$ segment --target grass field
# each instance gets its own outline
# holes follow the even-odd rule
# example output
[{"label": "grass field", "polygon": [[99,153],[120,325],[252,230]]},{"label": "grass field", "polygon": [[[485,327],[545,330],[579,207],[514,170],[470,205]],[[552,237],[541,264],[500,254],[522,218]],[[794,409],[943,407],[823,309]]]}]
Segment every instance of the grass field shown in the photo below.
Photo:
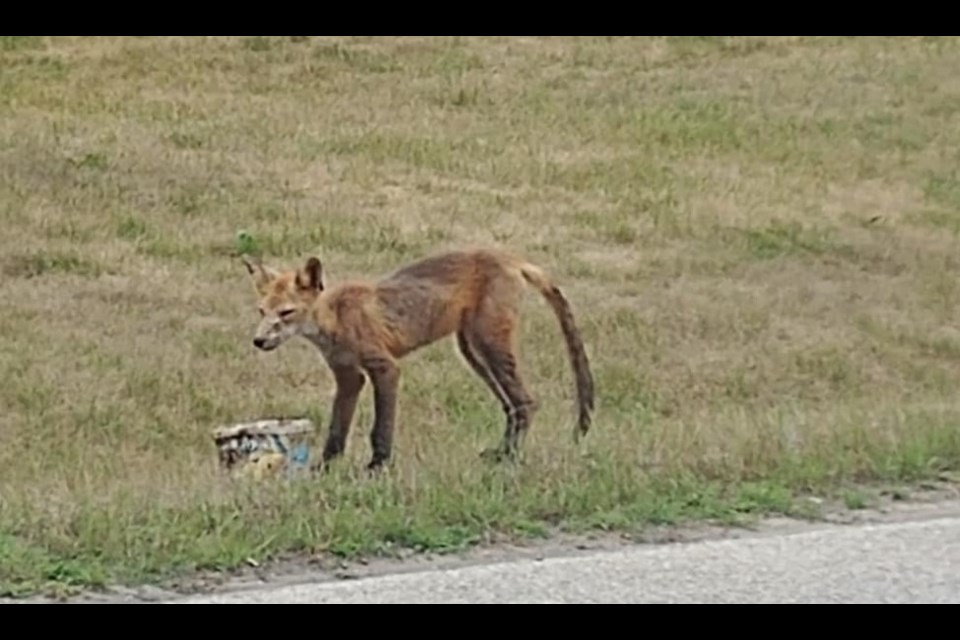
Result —
[{"label": "grass field", "polygon": [[[454,549],[498,535],[543,535],[553,527],[629,529],[649,523],[791,511],[799,491],[842,491],[862,481],[909,481],[954,469],[960,460],[960,126],[960,40],[952,37],[162,37],[1,37],[0,42],[0,335],[0,593],[150,579],[170,571],[228,567],[282,553],[373,553],[400,548]],[[313,348],[300,342],[263,355],[249,343],[258,317],[248,276],[231,251],[241,228],[255,236],[270,263],[287,267],[319,254],[330,280],[379,274],[445,247],[489,243],[516,249],[550,269],[569,296],[592,358],[598,394],[594,429],[578,449],[572,445],[573,385],[559,329],[547,306],[531,292],[524,307],[523,372],[542,405],[518,466],[485,466],[477,456],[502,433],[501,409],[447,341],[404,361],[394,467],[385,478],[365,478],[373,400],[365,389],[346,458],[327,479],[288,486],[234,487],[218,476],[210,430],[219,424],[276,414],[307,414],[326,427],[333,380]]]}]

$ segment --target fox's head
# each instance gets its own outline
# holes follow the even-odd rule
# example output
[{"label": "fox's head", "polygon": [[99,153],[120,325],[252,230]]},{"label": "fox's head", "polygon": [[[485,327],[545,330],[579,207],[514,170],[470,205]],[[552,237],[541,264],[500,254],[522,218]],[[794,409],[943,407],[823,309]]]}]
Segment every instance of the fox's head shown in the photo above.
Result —
[{"label": "fox's head", "polygon": [[258,298],[258,309],[261,316],[253,341],[255,347],[264,351],[272,351],[292,337],[303,334],[309,321],[310,307],[324,289],[322,266],[318,258],[310,257],[302,268],[288,271],[278,271],[264,265],[258,260],[252,261],[244,257],[243,261],[252,279]]}]

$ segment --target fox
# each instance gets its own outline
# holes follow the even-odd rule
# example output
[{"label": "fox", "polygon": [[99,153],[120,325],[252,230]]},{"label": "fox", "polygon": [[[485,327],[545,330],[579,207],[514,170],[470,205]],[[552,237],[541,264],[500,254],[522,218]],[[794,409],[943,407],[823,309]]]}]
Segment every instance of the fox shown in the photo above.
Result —
[{"label": "fox", "polygon": [[453,335],[464,361],[498,399],[507,424],[498,444],[479,452],[482,458],[494,461],[514,460],[540,406],[529,392],[521,374],[517,348],[520,296],[528,284],[537,290],[552,308],[561,328],[575,381],[577,418],[572,437],[576,444],[590,431],[594,406],[594,380],[585,346],[567,298],[541,267],[505,250],[486,248],[453,250],[422,258],[377,279],[356,279],[328,285],[321,259],[312,255],[299,267],[282,270],[265,265],[260,257],[242,257],[258,297],[259,322],[254,333],[253,346],[263,352],[272,352],[292,338],[304,338],[316,347],[331,370],[335,386],[326,440],[319,461],[310,465],[313,471],[323,470],[344,452],[360,394],[369,378],[373,388],[374,417],[370,438],[372,454],[366,470],[377,472],[392,460],[400,375],[400,361],[409,354]]}]

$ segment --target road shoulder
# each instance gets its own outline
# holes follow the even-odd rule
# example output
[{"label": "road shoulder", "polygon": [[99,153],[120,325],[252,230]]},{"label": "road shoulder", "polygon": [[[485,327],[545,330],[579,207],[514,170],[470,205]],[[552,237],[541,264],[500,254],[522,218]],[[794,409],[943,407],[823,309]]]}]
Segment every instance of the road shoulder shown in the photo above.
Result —
[{"label": "road shoulder", "polygon": [[85,592],[66,598],[35,597],[23,600],[0,600],[0,603],[41,603],[50,602],[93,603],[124,603],[169,602],[193,596],[228,594],[306,584],[333,582],[395,574],[460,568],[477,565],[536,559],[568,557],[605,551],[614,551],[639,545],[676,545],[702,541],[769,536],[783,536],[822,529],[864,524],[880,524],[954,517],[960,517],[960,488],[953,484],[928,487],[920,491],[912,491],[910,500],[898,500],[888,495],[872,508],[850,509],[841,504],[826,504],[812,497],[823,516],[815,521],[785,517],[766,517],[744,527],[726,526],[708,523],[646,527],[634,534],[608,533],[603,532],[580,536],[558,534],[547,539],[518,542],[496,542],[454,554],[410,554],[397,558],[379,558],[348,562],[330,558],[288,559],[227,574],[204,573],[160,586],[115,587],[99,592]]}]

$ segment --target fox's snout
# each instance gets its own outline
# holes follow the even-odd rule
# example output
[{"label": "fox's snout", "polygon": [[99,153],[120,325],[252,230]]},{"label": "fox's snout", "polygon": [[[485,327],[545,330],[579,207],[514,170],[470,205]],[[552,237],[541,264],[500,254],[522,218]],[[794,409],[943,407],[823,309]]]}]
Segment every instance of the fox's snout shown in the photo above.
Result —
[{"label": "fox's snout", "polygon": [[267,318],[260,323],[255,332],[252,341],[254,347],[265,352],[273,351],[289,338],[294,332],[293,328],[284,324],[278,320]]},{"label": "fox's snout", "polygon": [[252,341],[254,347],[262,351],[271,351],[279,346],[280,343],[283,342],[285,337],[279,332],[257,332]]},{"label": "fox's snout", "polygon": [[284,340],[283,336],[269,338],[265,337],[255,337],[253,340],[253,345],[258,349],[262,351],[269,352],[279,347]]}]

